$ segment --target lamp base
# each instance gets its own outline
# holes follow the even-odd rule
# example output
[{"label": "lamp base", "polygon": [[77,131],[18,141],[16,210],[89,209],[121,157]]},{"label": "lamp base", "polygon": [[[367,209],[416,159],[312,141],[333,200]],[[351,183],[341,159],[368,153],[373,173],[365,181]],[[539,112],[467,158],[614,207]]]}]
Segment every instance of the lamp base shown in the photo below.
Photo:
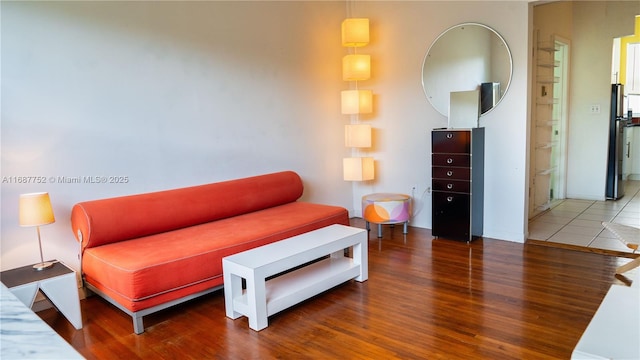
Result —
[{"label": "lamp base", "polygon": [[54,263],[52,262],[42,262],[34,265],[33,264],[33,269],[38,270],[36,271],[41,271],[52,267]]}]

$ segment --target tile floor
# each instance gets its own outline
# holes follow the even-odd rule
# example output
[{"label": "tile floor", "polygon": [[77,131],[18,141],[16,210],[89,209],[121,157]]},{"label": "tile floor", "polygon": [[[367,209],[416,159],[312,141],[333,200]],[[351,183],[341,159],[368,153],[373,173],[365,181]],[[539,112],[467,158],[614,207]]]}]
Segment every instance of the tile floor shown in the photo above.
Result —
[{"label": "tile floor", "polygon": [[529,239],[561,244],[618,252],[632,252],[610,232],[604,228],[600,222],[604,221],[640,227],[640,181],[626,181],[625,194],[620,200],[597,201],[566,199],[545,212],[532,219],[529,223]]}]

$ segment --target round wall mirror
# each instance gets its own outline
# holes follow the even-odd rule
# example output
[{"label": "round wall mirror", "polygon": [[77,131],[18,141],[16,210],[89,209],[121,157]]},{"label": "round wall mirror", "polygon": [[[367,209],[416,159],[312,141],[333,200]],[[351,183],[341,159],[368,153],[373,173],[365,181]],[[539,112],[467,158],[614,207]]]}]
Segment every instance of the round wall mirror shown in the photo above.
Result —
[{"label": "round wall mirror", "polygon": [[429,101],[436,110],[447,117],[449,111],[450,93],[478,90],[480,94],[480,115],[484,114],[491,110],[501,101],[509,86],[512,75],[512,59],[510,51],[504,39],[494,30],[487,26],[476,23],[464,23],[452,27],[441,33],[432,44],[424,58],[422,73],[422,82],[424,91]]}]

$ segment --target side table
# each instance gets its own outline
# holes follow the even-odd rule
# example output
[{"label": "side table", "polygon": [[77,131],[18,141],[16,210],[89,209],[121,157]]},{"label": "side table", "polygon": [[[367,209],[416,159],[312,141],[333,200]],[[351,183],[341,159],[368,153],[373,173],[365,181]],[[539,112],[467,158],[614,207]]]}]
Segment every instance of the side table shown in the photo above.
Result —
[{"label": "side table", "polygon": [[411,215],[411,197],[405,194],[385,193],[375,193],[362,196],[362,207],[363,217],[366,223],[366,229],[370,231],[370,223],[378,224],[378,238],[382,238],[382,224],[392,224],[403,223],[403,234],[408,234],[408,225]]},{"label": "side table", "polygon": [[82,328],[82,318],[75,272],[59,261],[51,261],[54,263],[52,267],[41,271],[37,271],[30,265],[10,270],[0,272],[0,280],[9,290],[13,294],[26,306],[31,308],[35,300],[38,291],[41,291],[47,298],[67,319],[78,330]]}]

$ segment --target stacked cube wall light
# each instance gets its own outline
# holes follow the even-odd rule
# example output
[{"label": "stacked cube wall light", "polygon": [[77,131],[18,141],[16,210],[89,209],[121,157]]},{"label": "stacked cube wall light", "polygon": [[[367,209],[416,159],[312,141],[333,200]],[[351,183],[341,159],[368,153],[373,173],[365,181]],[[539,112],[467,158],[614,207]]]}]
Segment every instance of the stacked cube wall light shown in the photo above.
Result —
[{"label": "stacked cube wall light", "polygon": [[[372,146],[371,135],[371,126],[366,124],[360,124],[358,115],[372,113],[372,90],[362,90],[358,88],[358,81],[368,80],[370,76],[370,55],[357,54],[357,48],[367,45],[369,41],[369,19],[363,18],[347,18],[342,23],[342,46],[352,48],[352,53],[344,56],[342,62],[343,80],[351,83],[353,89],[341,91],[341,114],[351,115],[351,123],[345,126],[345,146],[352,148],[368,148]],[[374,179],[374,159],[370,157],[351,157],[343,159],[343,176],[345,181],[366,181]]]}]

